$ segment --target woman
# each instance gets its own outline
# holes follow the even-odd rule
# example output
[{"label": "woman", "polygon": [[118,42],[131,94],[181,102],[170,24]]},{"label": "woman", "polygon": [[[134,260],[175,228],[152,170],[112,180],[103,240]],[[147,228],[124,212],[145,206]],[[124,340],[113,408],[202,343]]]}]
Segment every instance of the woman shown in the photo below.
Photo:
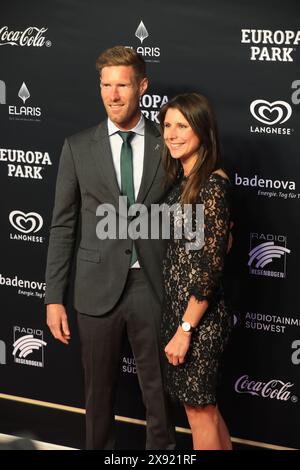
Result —
[{"label": "woman", "polygon": [[193,204],[193,226],[195,226],[195,204],[204,204],[204,246],[200,249],[187,250],[187,238],[177,239],[173,236],[169,242],[164,263],[164,281],[165,297],[163,315],[162,332],[165,355],[168,360],[166,382],[167,391],[171,397],[183,403],[191,429],[194,449],[231,449],[230,435],[216,404],[216,392],[218,363],[231,329],[231,319],[224,302],[221,283],[222,273],[228,240],[230,215],[229,210],[229,182],[227,176],[220,167],[219,144],[215,119],[211,108],[206,98],[195,93],[181,94],[172,99],[162,108],[160,116],[165,144],[163,156],[168,182],[173,185],[166,201],[169,207],[174,204]]}]

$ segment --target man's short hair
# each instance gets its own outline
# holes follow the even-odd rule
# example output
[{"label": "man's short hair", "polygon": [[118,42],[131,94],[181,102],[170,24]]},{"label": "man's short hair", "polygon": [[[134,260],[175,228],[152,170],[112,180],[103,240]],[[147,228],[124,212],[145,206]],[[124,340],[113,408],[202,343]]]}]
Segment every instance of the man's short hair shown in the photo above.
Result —
[{"label": "man's short hair", "polygon": [[104,67],[115,66],[131,66],[134,68],[137,80],[140,80],[146,77],[146,65],[144,59],[133,49],[127,47],[121,46],[116,46],[106,50],[97,58],[96,63],[96,68],[101,76],[101,72]]}]

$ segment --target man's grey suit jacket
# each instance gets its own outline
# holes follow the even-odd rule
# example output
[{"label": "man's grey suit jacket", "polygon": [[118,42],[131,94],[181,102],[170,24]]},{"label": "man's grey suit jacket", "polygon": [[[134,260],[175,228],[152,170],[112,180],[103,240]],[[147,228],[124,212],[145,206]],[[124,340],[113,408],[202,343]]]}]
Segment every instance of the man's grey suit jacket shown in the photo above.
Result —
[{"label": "man's grey suit jacket", "polygon": [[[74,293],[74,305],[77,311],[91,315],[102,315],[110,311],[117,303],[123,291],[130,266],[132,243],[130,239],[113,239],[100,240],[96,234],[96,226],[100,219],[96,214],[97,207],[104,203],[113,205],[118,213],[120,191],[115,174],[107,128],[107,120],[98,126],[79,133],[65,140],[60,161],[57,179],[55,201],[51,226],[46,273],[46,290],[45,303],[57,303],[64,304],[69,283],[72,263],[74,258],[76,262]],[[145,120],[145,145],[143,174],[140,188],[136,202],[149,206],[162,200],[166,191],[164,184],[164,172],[161,161],[162,139],[158,127],[150,121]],[[161,240],[139,239],[135,242],[140,264],[159,303],[162,299],[162,261],[165,245]],[[76,253],[75,246],[79,246]]]}]

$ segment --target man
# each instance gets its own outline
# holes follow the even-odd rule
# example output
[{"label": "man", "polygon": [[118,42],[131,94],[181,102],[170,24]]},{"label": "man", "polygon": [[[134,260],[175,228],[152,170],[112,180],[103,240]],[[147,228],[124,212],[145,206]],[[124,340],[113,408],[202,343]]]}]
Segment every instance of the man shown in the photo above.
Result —
[{"label": "man", "polygon": [[58,172],[54,210],[50,234],[46,275],[46,285],[47,323],[54,337],[67,345],[71,339],[64,303],[74,252],[75,240],[80,241],[76,257],[76,271],[74,292],[85,373],[87,449],[114,449],[114,410],[115,392],[120,362],[122,339],[126,329],[136,363],[138,376],[146,409],[147,429],[146,449],[174,449],[173,430],[169,423],[161,373],[160,318],[161,314],[162,280],[161,264],[164,248],[160,240],[137,240],[133,243],[131,239],[98,239],[95,229],[100,218],[96,216],[97,207],[102,204],[112,205],[118,213],[120,195],[127,196],[129,203],[138,202],[147,206],[160,201],[164,194],[162,181],[164,174],[160,158],[161,144],[160,132],[154,124],[143,117],[139,108],[139,100],[148,87],[144,61],[131,48],[114,47],[101,54],[95,65],[100,74],[101,95],[109,119],[97,126],[66,139],[63,149]]}]

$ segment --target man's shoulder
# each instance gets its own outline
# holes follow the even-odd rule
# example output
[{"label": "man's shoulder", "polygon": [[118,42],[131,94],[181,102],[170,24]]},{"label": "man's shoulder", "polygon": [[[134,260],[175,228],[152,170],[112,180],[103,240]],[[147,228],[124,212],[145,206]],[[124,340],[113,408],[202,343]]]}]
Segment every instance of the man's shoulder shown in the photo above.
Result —
[{"label": "man's shoulder", "polygon": [[159,125],[152,121],[147,118],[145,118],[145,129],[146,133],[148,132],[153,134],[158,137],[162,136],[161,135],[160,125],[159,127]]},{"label": "man's shoulder", "polygon": [[107,132],[106,130],[107,128],[106,121],[104,121],[97,125],[80,131],[67,137],[67,139],[71,145],[81,144],[86,142],[86,143],[96,138],[99,133],[103,132]]}]

